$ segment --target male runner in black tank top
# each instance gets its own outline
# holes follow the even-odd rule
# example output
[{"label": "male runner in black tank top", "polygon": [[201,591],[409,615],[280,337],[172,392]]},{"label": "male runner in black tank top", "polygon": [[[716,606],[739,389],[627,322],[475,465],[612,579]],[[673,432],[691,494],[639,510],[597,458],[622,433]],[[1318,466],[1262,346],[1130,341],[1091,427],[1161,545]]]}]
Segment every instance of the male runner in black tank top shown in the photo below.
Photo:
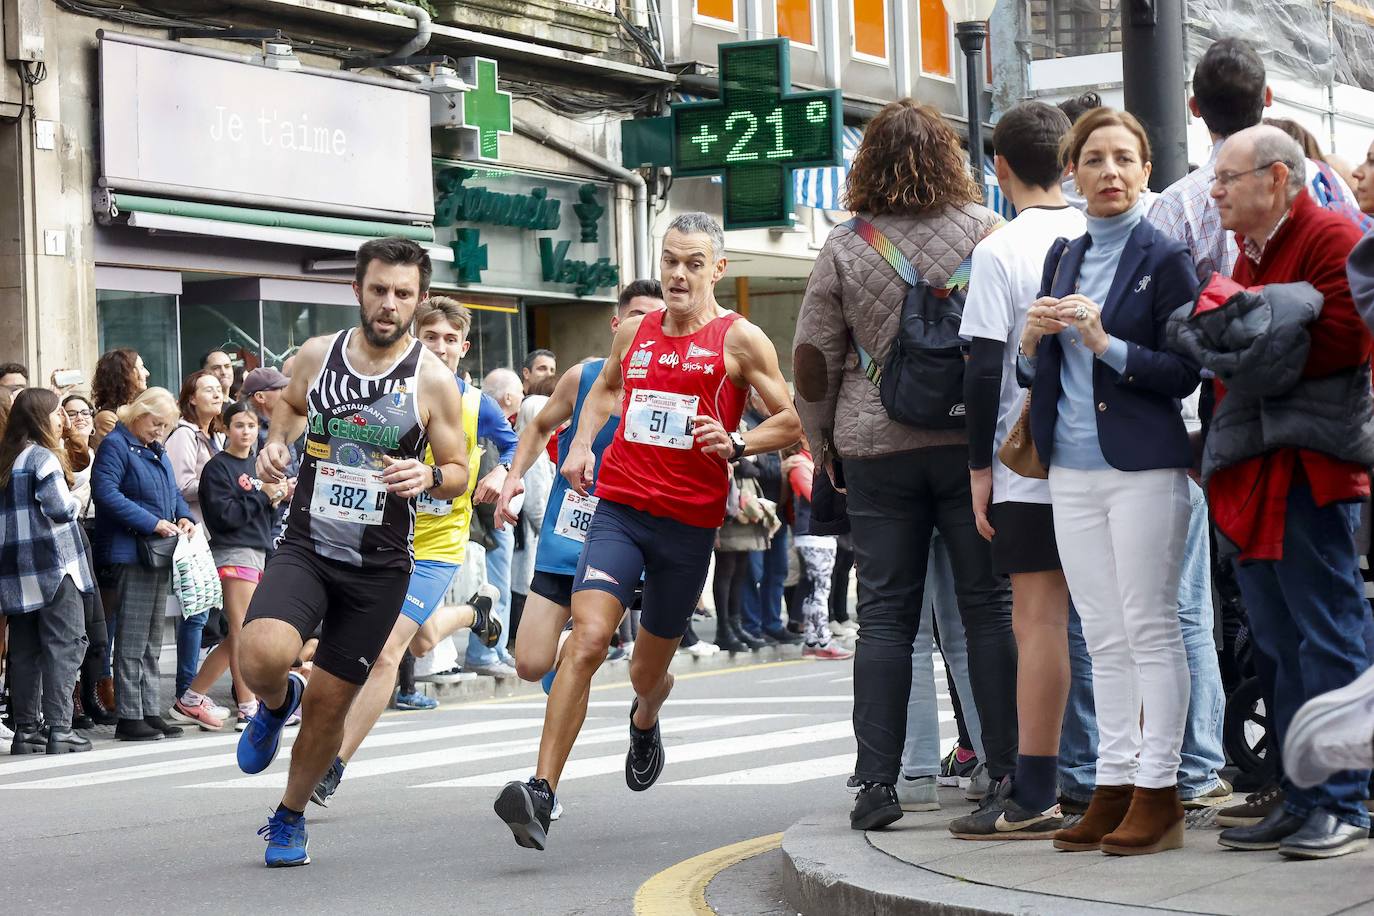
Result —
[{"label": "male runner in black tank top", "polygon": [[[443,500],[465,492],[469,469],[461,421],[460,395],[453,374],[410,335],[413,313],[427,292],[431,269],[428,253],[412,240],[385,239],[366,242],[359,250],[353,288],[360,304],[360,327],[307,341],[296,356],[293,376],[273,413],[269,439],[257,458],[260,478],[282,480],[290,457],[285,444],[307,431],[307,446],[284,534],[250,606],[240,641],[240,669],[245,683],[261,701],[238,745],[238,763],[245,772],[260,773],[276,758],[283,722],[302,706],[302,728],[293,749],[287,790],[265,829],[267,866],[308,865],[304,811],[313,789],[339,751],[346,713],[383,647],[401,609],[413,565],[412,545],[415,497],[426,491]],[[305,641],[322,620],[323,630],[308,688],[300,674],[290,670]],[[434,467],[421,462],[426,444],[433,450]]]}]

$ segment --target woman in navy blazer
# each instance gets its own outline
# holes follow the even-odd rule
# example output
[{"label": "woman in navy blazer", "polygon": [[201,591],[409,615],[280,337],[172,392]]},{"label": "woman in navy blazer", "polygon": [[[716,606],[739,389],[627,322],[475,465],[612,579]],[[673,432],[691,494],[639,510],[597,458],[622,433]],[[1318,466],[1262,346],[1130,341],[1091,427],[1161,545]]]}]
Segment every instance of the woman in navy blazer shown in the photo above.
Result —
[{"label": "woman in navy blazer", "polygon": [[137,543],[144,538],[192,533],[194,526],[188,505],[176,485],[174,473],[161,441],[179,416],[176,402],[165,388],[149,388],[118,410],[119,423],[100,444],[92,468],[92,492],[97,510],[93,547],[97,565],[110,568],[102,578],[116,581],[118,614],[115,638],[116,736],[123,740],[152,740],[180,735],[181,729],[166,722],[161,713],[158,666],[171,570],[142,566]]},{"label": "woman in navy blazer", "polygon": [[1031,434],[1049,473],[1056,541],[1091,658],[1099,740],[1096,789],[1084,821],[1055,835],[1055,846],[1069,850],[1099,849],[1114,854],[1143,854],[1182,846],[1183,814],[1176,785],[1190,692],[1190,678],[1179,623],[1177,597],[1190,513],[1187,469],[1193,461],[1179,402],[1199,384],[1199,366],[1165,349],[1166,321],[1173,311],[1196,297],[1193,263],[1184,246],[1163,236],[1145,219],[1142,197],[1150,172],[1148,139],[1131,115],[1103,108],[1085,114],[1065,139],[1063,149],[1087,204],[1088,234],[1066,246],[1056,244],[1045,266],[1049,295],[1031,305],[1017,368],[1031,377]]}]

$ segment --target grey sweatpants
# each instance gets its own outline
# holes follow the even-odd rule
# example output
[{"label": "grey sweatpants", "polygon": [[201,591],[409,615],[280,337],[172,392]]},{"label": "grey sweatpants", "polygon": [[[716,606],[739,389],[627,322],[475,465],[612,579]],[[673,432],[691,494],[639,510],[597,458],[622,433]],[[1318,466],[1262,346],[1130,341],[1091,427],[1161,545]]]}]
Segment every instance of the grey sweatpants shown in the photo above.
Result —
[{"label": "grey sweatpants", "polygon": [[117,715],[122,719],[138,719],[162,713],[159,698],[159,657],[162,645],[165,613],[170,584],[170,569],[148,569],[139,564],[123,564],[119,573],[117,626],[114,650]]},{"label": "grey sweatpants", "polygon": [[73,690],[77,674],[88,645],[82,595],[70,576],[65,576],[51,603],[37,611],[9,616],[9,647],[11,692],[14,704],[16,726],[24,732],[38,728],[40,716],[45,724],[63,729],[70,727],[73,715]]}]

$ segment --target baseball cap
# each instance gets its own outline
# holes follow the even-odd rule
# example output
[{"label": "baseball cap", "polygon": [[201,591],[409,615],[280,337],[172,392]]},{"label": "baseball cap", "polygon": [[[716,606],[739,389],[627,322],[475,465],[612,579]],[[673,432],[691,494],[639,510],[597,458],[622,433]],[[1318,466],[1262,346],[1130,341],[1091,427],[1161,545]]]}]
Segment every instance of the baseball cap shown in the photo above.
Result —
[{"label": "baseball cap", "polygon": [[250,371],[244,378],[241,388],[241,397],[246,398],[261,391],[279,390],[285,388],[289,383],[289,378],[275,368],[269,367],[262,367]]}]

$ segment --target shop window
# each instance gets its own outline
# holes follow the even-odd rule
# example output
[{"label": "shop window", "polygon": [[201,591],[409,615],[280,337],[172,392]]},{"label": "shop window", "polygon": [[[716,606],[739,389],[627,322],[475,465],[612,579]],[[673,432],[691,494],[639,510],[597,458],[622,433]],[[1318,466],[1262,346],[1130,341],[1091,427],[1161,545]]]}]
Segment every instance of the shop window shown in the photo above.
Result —
[{"label": "shop window", "polygon": [[920,67],[922,73],[947,78],[953,77],[952,56],[951,25],[941,0],[920,0],[919,7],[920,49]]},{"label": "shop window", "polygon": [[780,37],[784,37],[799,45],[814,46],[812,6],[810,0],[776,0],[777,33]]},{"label": "shop window", "polygon": [[262,305],[262,323],[263,327],[262,356],[263,364],[278,368],[309,338],[329,334],[358,325],[359,315],[357,307],[276,301],[264,301]]},{"label": "shop window", "polygon": [[709,20],[716,24],[726,24],[732,26],[736,23],[736,0],[695,0],[695,14],[698,19]]},{"label": "shop window", "polygon": [[181,302],[181,362],[183,378],[200,368],[203,355],[214,348],[229,354],[235,365],[235,386],[240,382],[245,372],[259,366],[261,324],[258,300],[242,301],[196,301],[195,284],[189,284],[184,291]]},{"label": "shop window", "polygon": [[887,7],[886,0],[852,0],[852,50],[855,55],[885,61],[887,57],[886,42],[886,17]]},{"label": "shop window", "polygon": [[[109,290],[97,290],[98,343],[101,353],[120,347],[130,347],[140,354],[150,374],[149,384],[176,390],[181,378],[176,330],[177,295]],[[87,366],[87,379],[95,369]]]},{"label": "shop window", "polygon": [[468,354],[462,361],[460,368],[470,373],[473,382],[480,385],[486,374],[495,368],[509,368],[519,371],[519,359],[523,358],[524,348],[520,347],[517,355],[517,341],[523,338],[523,326],[518,309],[514,306],[487,306],[464,302],[471,309],[472,323],[468,338],[471,345]]}]

